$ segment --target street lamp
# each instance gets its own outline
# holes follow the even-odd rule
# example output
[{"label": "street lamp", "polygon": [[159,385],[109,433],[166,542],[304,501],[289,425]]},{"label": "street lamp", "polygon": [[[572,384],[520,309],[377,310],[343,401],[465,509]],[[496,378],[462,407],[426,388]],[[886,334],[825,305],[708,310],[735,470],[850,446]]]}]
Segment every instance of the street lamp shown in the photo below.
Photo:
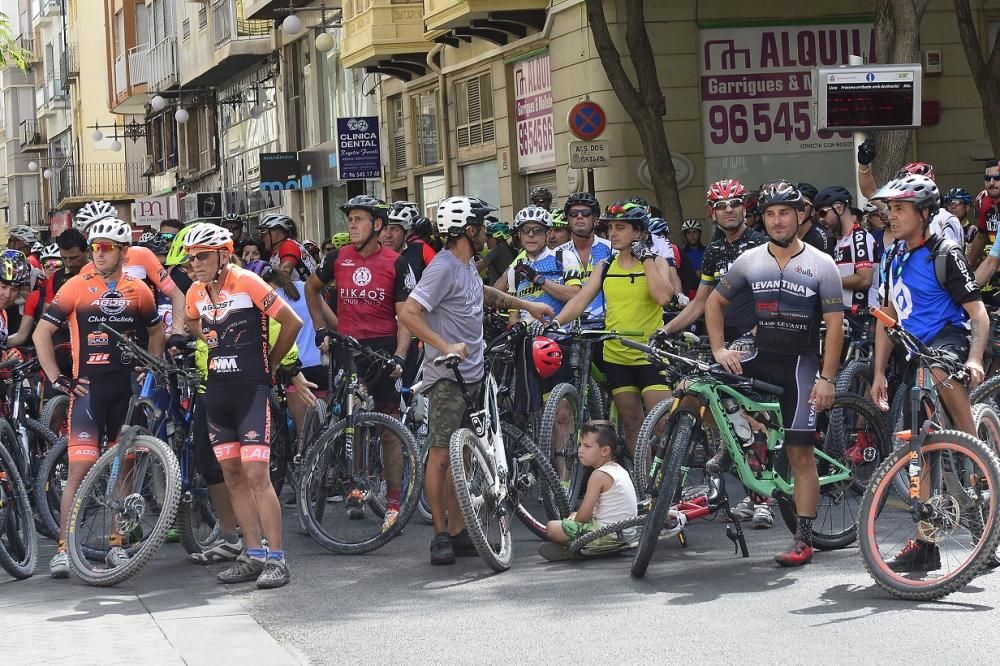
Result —
[{"label": "street lamp", "polygon": [[324,53],[328,52],[334,48],[335,44],[333,37],[329,33],[325,32],[318,34],[315,40],[315,45],[317,50]]},{"label": "street lamp", "polygon": [[189,113],[186,109],[182,108],[178,108],[175,114],[175,119],[177,123],[183,124],[187,123],[190,117]]},{"label": "street lamp", "polygon": [[294,14],[288,14],[282,22],[282,28],[285,33],[291,35],[295,35],[301,32],[302,28],[302,21]]},{"label": "street lamp", "polygon": [[117,152],[122,150],[123,146],[122,142],[116,139],[111,142],[110,147],[111,151]]},{"label": "street lamp", "polygon": [[53,174],[52,170],[48,168],[46,168],[43,172],[43,177],[47,180],[52,178]]},{"label": "street lamp", "polygon": [[100,129],[95,129],[92,134],[92,138],[95,143],[101,142],[104,138],[104,136]]},{"label": "street lamp", "polygon": [[27,166],[29,171],[34,172],[38,170],[39,166],[38,162],[37,162],[33,160],[31,162],[30,160]]},{"label": "street lamp", "polygon": [[153,110],[158,112],[163,110],[167,104],[166,100],[160,95],[154,95],[150,101],[150,105]]}]

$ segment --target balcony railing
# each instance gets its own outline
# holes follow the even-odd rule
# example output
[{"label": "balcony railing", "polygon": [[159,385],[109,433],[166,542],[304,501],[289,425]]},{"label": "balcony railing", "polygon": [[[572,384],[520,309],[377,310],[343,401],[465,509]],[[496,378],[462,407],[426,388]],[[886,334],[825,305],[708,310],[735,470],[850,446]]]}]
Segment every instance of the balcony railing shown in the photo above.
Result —
[{"label": "balcony railing", "polygon": [[20,122],[20,144],[22,148],[27,148],[31,147],[38,148],[46,148],[47,144],[44,130],[44,126],[35,119],[29,119]]},{"label": "balcony railing", "polygon": [[355,3],[346,5],[341,53],[341,59],[344,67],[349,68],[375,65],[381,60],[400,54],[426,53],[434,44],[424,38],[423,3],[419,1],[400,2],[396,0],[359,0]]},{"label": "balcony railing", "polygon": [[15,45],[23,52],[25,59],[29,62],[37,62],[40,60],[40,56],[36,49],[35,40],[29,36],[23,35],[19,35],[15,40]]},{"label": "balcony railing", "polygon": [[39,78],[35,83],[35,107],[37,111],[43,109],[47,100],[47,92],[45,79],[41,77],[41,73],[38,73]]},{"label": "balcony railing", "polygon": [[128,88],[127,69],[127,60],[125,54],[120,54],[115,58],[114,70],[115,90],[117,95],[121,95],[126,92]]},{"label": "balcony railing", "polygon": [[176,37],[170,36],[165,38],[149,49],[147,57],[147,78],[150,89],[156,91],[166,90],[179,83],[177,62]]},{"label": "balcony railing", "polygon": [[23,203],[21,213],[22,219],[20,223],[35,228],[43,228],[48,226],[46,218],[45,208],[42,201],[30,201]]},{"label": "balcony railing", "polygon": [[45,100],[45,105],[47,109],[65,108],[67,99],[67,95],[63,85],[63,81],[56,77],[54,73],[50,73],[45,82],[46,93]]},{"label": "balcony railing", "polygon": [[79,62],[77,44],[69,44],[61,55],[60,68],[61,73],[64,84],[79,76]]},{"label": "balcony railing", "polygon": [[9,206],[9,196],[8,183],[4,182],[0,182],[0,208],[5,208]]},{"label": "balcony railing", "polygon": [[140,45],[129,49],[127,54],[129,77],[129,85],[133,87],[147,82],[147,74],[148,60],[147,56],[148,50],[148,45]]},{"label": "balcony railing", "polygon": [[213,35],[217,49],[232,40],[241,39],[250,39],[270,36],[272,22],[265,20],[249,20],[244,17],[243,0],[216,0],[212,6]]},{"label": "balcony railing", "polygon": [[57,170],[53,183],[56,192],[55,201],[61,202],[69,198],[125,198],[149,194],[149,180],[143,176],[144,169],[142,163],[86,163],[82,164],[69,164]]}]

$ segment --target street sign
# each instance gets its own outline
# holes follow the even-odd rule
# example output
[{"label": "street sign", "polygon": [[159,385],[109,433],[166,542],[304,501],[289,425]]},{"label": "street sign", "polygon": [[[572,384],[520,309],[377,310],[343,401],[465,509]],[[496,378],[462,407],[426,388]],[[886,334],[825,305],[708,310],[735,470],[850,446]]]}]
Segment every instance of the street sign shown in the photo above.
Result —
[{"label": "street sign", "polygon": [[584,101],[575,105],[570,109],[567,120],[571,133],[578,138],[584,140],[590,140],[597,139],[604,131],[607,121],[607,117],[601,106],[594,102]]},{"label": "street sign", "polygon": [[589,169],[606,167],[611,166],[610,141],[604,140],[596,141],[570,141],[569,146],[569,156],[570,168],[585,168]]}]

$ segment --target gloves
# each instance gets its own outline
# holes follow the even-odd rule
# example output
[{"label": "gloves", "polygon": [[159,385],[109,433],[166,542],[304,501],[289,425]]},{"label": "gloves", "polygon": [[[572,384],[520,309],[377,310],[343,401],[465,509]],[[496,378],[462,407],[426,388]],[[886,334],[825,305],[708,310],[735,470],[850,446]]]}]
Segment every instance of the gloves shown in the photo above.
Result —
[{"label": "gloves", "polygon": [[[392,365],[398,366],[401,372],[405,367],[406,360],[403,357],[396,355],[392,355]],[[390,365],[390,374],[393,369]]]},{"label": "gloves", "polygon": [[675,299],[679,307],[683,308],[687,306],[690,302],[690,298],[685,294],[679,292],[675,294]]},{"label": "gloves", "polygon": [[75,379],[68,378],[64,375],[59,375],[52,383],[53,387],[58,390],[69,396],[73,396],[75,388],[76,388],[79,382]]},{"label": "gloves", "polygon": [[189,341],[188,336],[176,333],[170,335],[167,341],[167,350],[175,349],[180,352],[187,351],[187,345]]},{"label": "gloves", "polygon": [[557,319],[553,319],[548,322],[537,320],[533,321],[529,326],[529,332],[532,337],[546,336],[548,332],[557,329],[561,326]]},{"label": "gloves", "polygon": [[870,137],[862,142],[858,147],[857,156],[857,161],[860,165],[867,166],[875,159],[876,153],[875,139]]},{"label": "gloves", "polygon": [[640,263],[644,262],[649,259],[655,259],[656,255],[648,245],[643,240],[634,240],[631,245],[631,251],[634,257],[640,261]]},{"label": "gloves", "polygon": [[669,349],[673,347],[673,345],[670,340],[671,335],[662,329],[658,329],[649,339],[649,345],[653,347],[664,349]]},{"label": "gloves", "polygon": [[317,347],[321,347],[327,338],[328,336],[328,330],[325,328],[320,328],[315,330],[315,342]]},{"label": "gloves", "polygon": [[520,263],[515,267],[514,272],[515,276],[522,280],[526,280],[537,286],[542,286],[545,281],[545,277],[540,274],[527,263]]}]

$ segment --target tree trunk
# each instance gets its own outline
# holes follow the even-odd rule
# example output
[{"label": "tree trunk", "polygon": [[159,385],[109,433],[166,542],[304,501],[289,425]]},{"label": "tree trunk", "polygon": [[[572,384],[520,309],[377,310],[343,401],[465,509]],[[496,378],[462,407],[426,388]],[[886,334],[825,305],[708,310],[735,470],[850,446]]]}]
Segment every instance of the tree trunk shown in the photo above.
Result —
[{"label": "tree trunk", "polygon": [[988,61],[984,61],[983,52],[968,0],[954,0],[955,11],[960,35],[971,73],[981,98],[984,123],[994,156],[1000,156],[1000,38],[995,41]]},{"label": "tree trunk", "polygon": [[[874,23],[876,57],[878,64],[899,64],[920,62],[920,24],[929,0],[877,0]],[[899,168],[906,163],[912,139],[913,130],[883,130],[874,132],[877,147],[876,158],[872,166],[876,183],[883,183],[892,178]]]},{"label": "tree trunk", "polygon": [[644,0],[626,0],[626,39],[631,60],[636,73],[636,85],[632,82],[622,63],[620,54],[611,37],[604,9],[604,0],[586,0],[587,16],[596,47],[605,71],[615,93],[638,130],[656,197],[656,203],[662,210],[666,219],[677,226],[683,218],[675,172],[671,158],[663,120],[659,115],[660,89],[655,61],[645,24]]}]

